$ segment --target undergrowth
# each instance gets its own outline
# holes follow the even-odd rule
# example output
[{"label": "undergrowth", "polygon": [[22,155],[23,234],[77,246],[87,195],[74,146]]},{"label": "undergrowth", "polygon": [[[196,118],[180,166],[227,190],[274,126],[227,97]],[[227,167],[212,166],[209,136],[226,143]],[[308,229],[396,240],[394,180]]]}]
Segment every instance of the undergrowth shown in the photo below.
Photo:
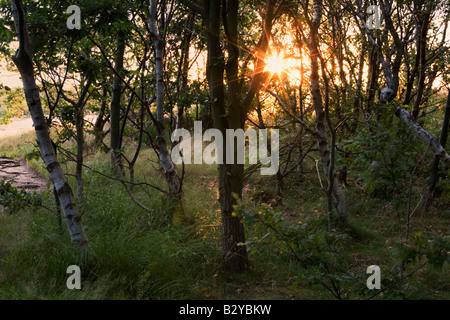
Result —
[{"label": "undergrowth", "polygon": [[[439,260],[440,249],[446,245],[425,247],[433,241],[427,234],[447,236],[450,223],[449,201],[444,194],[427,217],[414,217],[411,231],[415,238],[405,242],[405,215],[387,200],[374,199],[358,185],[349,185],[346,191],[349,207],[347,224],[335,233],[328,233],[324,191],[320,187],[315,172],[303,174],[304,179],[287,180],[282,206],[274,207],[262,202],[264,198],[274,194],[274,182],[255,177],[247,182],[245,200],[237,206],[235,214],[241,216],[246,228],[251,271],[243,274],[232,274],[223,270],[221,264],[220,215],[218,202],[216,167],[205,165],[188,166],[184,183],[184,210],[190,221],[176,220],[171,226],[164,222],[168,204],[161,192],[154,190],[147,193],[136,187],[132,191],[150,210],[144,211],[132,202],[121,184],[100,174],[108,175],[110,168],[103,163],[101,153],[87,156],[84,177],[86,198],[82,211],[82,222],[94,252],[87,262],[80,261],[71,243],[66,228],[62,234],[58,228],[53,197],[50,190],[42,195],[38,206],[18,208],[15,213],[0,213],[0,299],[335,299],[433,299],[450,298],[448,257],[443,258],[441,266],[429,263],[418,269],[423,262]],[[155,156],[148,150],[144,150],[136,166],[136,175],[158,185],[164,185],[163,175],[155,164]],[[382,272],[382,291],[373,291],[366,288],[366,268],[371,265],[379,265]],[[81,269],[82,290],[70,290],[66,288],[67,268],[71,265],[79,265]],[[14,142],[0,143],[3,149],[0,153],[14,153]],[[19,150],[24,157],[34,147],[26,144]],[[44,173],[41,161],[33,160],[32,165]],[[66,171],[73,172],[74,163],[68,162],[63,164]],[[75,185],[74,178],[70,177],[71,185]],[[413,272],[407,279],[400,278]]]}]

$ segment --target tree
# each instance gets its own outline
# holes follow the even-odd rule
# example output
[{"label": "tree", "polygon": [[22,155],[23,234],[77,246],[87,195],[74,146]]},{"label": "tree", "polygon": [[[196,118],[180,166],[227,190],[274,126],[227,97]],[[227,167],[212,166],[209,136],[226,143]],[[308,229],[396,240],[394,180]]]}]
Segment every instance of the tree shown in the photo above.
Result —
[{"label": "tree", "polygon": [[[425,193],[422,198],[421,203],[422,208],[426,210],[431,206],[434,197],[436,197],[436,186],[438,182],[440,177],[439,172],[439,166],[440,160],[438,156],[435,156],[431,165],[430,174],[428,181],[427,187]],[[447,96],[447,100],[446,105],[444,109],[444,118],[442,123],[442,127],[440,135],[439,142],[441,146],[445,148],[447,143],[450,123],[450,89],[448,89]]]},{"label": "tree", "polygon": [[[334,170],[334,142],[332,142],[331,151],[328,142],[328,138],[325,127],[325,121],[327,123],[332,135],[332,140],[334,140],[334,132],[329,117],[329,113],[326,101],[324,107],[321,94],[319,80],[319,60],[321,60],[323,78],[326,77],[323,59],[320,59],[319,46],[319,41],[318,32],[322,16],[323,4],[322,0],[315,0],[313,3],[314,10],[312,18],[309,24],[310,28],[309,49],[310,53],[311,67],[310,83],[312,100],[316,115],[316,123],[317,139],[323,167],[328,179],[329,187],[327,193],[330,203],[332,194],[333,194],[336,202],[335,205],[339,219],[345,218],[346,212],[346,202],[345,195],[340,185],[336,174]],[[331,209],[329,205],[329,215],[331,215]],[[324,94],[328,95],[328,88]],[[325,97],[326,100],[329,98]],[[330,227],[331,229],[331,220]]]},{"label": "tree", "polygon": [[[112,91],[110,109],[110,142],[111,162],[113,170],[116,171],[117,170],[116,165],[120,167],[120,154],[118,154],[120,151],[120,129],[121,107],[122,87],[122,83],[117,73],[114,78],[113,86]],[[115,60],[115,68],[119,73],[122,72],[124,62],[125,46],[125,36],[123,32],[119,32],[119,36],[117,40],[117,48]]]},{"label": "tree", "polygon": [[[418,136],[421,140],[433,150],[436,156],[448,167],[450,167],[450,155],[446,152],[444,148],[435,137],[417,123],[411,114],[395,100],[399,86],[399,75],[402,59],[404,55],[404,46],[408,39],[409,34],[405,35],[405,39],[402,39],[397,29],[391,16],[392,0],[381,0],[381,11],[385,21],[386,27],[393,39],[393,44],[387,53],[383,52],[382,48],[375,40],[363,17],[362,12],[361,0],[358,0],[358,11],[356,14],[368,37],[370,43],[376,51],[377,51],[385,78],[385,82],[386,86],[381,90],[380,97],[380,102],[385,104],[392,103],[392,109],[395,115],[407,124]],[[395,53],[395,57],[391,63],[393,53]]]},{"label": "tree", "polygon": [[[205,26],[208,32],[207,37],[208,58],[207,65],[207,78],[209,86],[212,111],[215,128],[220,130],[225,139],[227,129],[243,129],[251,106],[267,75],[263,73],[264,67],[264,56],[268,47],[273,20],[276,15],[276,1],[272,0],[267,1],[266,10],[262,28],[261,36],[257,45],[253,52],[256,58],[254,73],[250,81],[248,91],[245,97],[241,98],[241,86],[239,80],[239,59],[240,55],[238,30],[239,20],[238,13],[240,1],[236,0],[223,1],[205,0],[203,9],[189,1],[181,1],[203,15]],[[238,216],[234,212],[234,206],[238,199],[242,198],[244,168],[242,164],[237,164],[237,153],[235,149],[234,164],[223,163],[218,165],[219,200],[221,209],[223,258],[225,268],[235,271],[245,271],[249,266],[245,241],[244,227]],[[228,58],[225,62],[221,44],[221,33],[222,25],[226,38]],[[222,159],[227,159],[226,151],[224,150]],[[227,94],[225,94],[225,79],[227,84]],[[280,9],[282,0],[277,8]],[[226,78],[223,76],[226,71]]]},{"label": "tree", "polygon": [[27,26],[22,1],[20,0],[11,0],[12,9],[15,27],[19,40],[19,47],[16,53],[12,58],[20,73],[22,78],[27,104],[32,118],[41,155],[45,163],[51,179],[53,182],[60,200],[62,210],[67,223],[72,242],[81,257],[85,258],[89,250],[90,245],[81,223],[81,218],[78,212],[72,190],[62,169],[56,157],[45,118],[34,73],[32,45]]},{"label": "tree", "polygon": [[[165,46],[164,38],[168,23],[170,23],[170,19],[165,19],[165,23],[162,23],[162,30],[158,30],[157,23],[157,0],[151,0],[149,12],[149,18],[150,34],[152,38],[155,55],[156,96],[156,121],[156,140],[154,145],[160,161],[165,173],[165,177],[168,184],[169,194],[176,199],[180,197],[182,185],[182,182],[177,173],[176,167],[172,161],[169,153],[165,137],[164,116],[164,100],[165,96],[164,79],[164,53],[163,53]],[[160,7],[162,11],[161,15],[165,16],[165,2],[162,0]],[[172,14],[170,11],[169,16]]]}]

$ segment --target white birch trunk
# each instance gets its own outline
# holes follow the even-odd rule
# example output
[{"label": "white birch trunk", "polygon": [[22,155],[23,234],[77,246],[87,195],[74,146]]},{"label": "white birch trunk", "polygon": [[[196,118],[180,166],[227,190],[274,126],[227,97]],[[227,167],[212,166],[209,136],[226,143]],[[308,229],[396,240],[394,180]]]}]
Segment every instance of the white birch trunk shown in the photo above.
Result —
[{"label": "white birch trunk", "polygon": [[67,223],[71,240],[81,257],[84,258],[90,246],[81,223],[81,218],[78,212],[72,190],[56,157],[43,111],[39,94],[39,90],[36,84],[33,66],[33,55],[31,42],[27,28],[22,3],[20,0],[11,0],[12,9],[15,26],[19,37],[19,48],[14,57],[12,58],[19,70],[22,78],[26,100],[33,122],[35,129],[37,141],[44,161],[59,198],[62,210]]},{"label": "white birch trunk", "polygon": [[[328,139],[325,126],[325,115],[319,81],[319,62],[318,39],[318,31],[322,14],[323,4],[322,0],[315,0],[313,5],[314,9],[313,18],[311,24],[311,30],[309,47],[310,47],[311,70],[310,83],[312,100],[316,115],[316,126],[318,146],[324,171],[328,178],[331,162],[331,153],[329,148]],[[345,195],[339,183],[338,178],[334,172],[331,176],[333,188],[332,192],[336,201],[335,206],[339,217],[345,217],[346,213],[346,200]]]},{"label": "white birch trunk", "polygon": [[157,83],[156,88],[157,124],[157,130],[155,147],[158,155],[159,160],[164,170],[169,189],[169,193],[172,195],[179,195],[181,191],[181,181],[178,176],[176,168],[170,156],[165,138],[164,117],[164,97],[165,93],[163,76],[164,74],[164,66],[163,55],[164,43],[158,31],[156,20],[157,0],[152,0],[150,5],[149,16],[149,24],[150,30],[153,40],[153,45],[155,52],[156,74],[156,79]]}]

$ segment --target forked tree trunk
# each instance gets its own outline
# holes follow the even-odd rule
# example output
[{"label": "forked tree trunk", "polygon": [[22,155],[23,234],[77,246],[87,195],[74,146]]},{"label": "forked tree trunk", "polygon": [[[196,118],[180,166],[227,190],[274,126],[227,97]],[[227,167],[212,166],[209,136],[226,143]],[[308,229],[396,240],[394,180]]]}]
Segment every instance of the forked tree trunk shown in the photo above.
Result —
[{"label": "forked tree trunk", "polygon": [[[242,196],[243,178],[243,166],[235,164],[219,164],[218,170],[219,199],[221,210],[223,261],[225,269],[241,272],[248,269],[248,260],[245,242],[244,226],[240,221],[239,217],[233,215],[233,206],[236,202],[235,195],[239,198]],[[225,109],[224,78],[224,61],[223,54],[220,43],[220,35],[221,5],[219,1],[212,1],[205,0],[205,7],[208,17],[207,21],[208,33],[208,62],[207,71],[214,126],[221,131],[224,138],[226,129],[231,127],[226,115]],[[236,49],[229,44],[229,50],[232,54],[227,75],[232,78],[236,71]],[[235,37],[235,26],[236,21],[226,21],[231,23],[229,37]],[[234,118],[234,126],[239,127],[239,112],[230,112]],[[237,97],[236,87],[232,85],[232,99],[236,101]],[[233,14],[235,7],[230,5],[232,19],[238,18]],[[226,159],[226,148],[223,153],[223,159]],[[239,100],[234,102],[239,104]]]},{"label": "forked tree trunk", "polygon": [[38,144],[44,161],[59,198],[62,210],[67,223],[71,239],[81,257],[84,258],[88,252],[90,245],[81,223],[81,218],[78,212],[72,190],[56,157],[43,111],[38,88],[36,84],[33,66],[33,55],[30,37],[27,29],[25,17],[21,0],[11,0],[12,10],[15,26],[17,32],[19,37],[19,48],[14,57],[12,58],[19,70],[22,78],[26,100],[34,125]]},{"label": "forked tree trunk", "polygon": [[[327,177],[330,169],[331,159],[331,153],[329,147],[325,124],[325,115],[319,81],[319,62],[318,39],[318,33],[320,22],[322,15],[323,4],[322,0],[314,0],[314,12],[311,27],[309,46],[310,50],[311,68],[311,74],[310,78],[311,92],[313,104],[316,115],[316,125],[318,146],[324,171]],[[331,179],[333,179],[332,184],[333,190],[332,192],[335,199],[335,207],[339,218],[344,218],[346,214],[346,200],[345,195],[339,183],[337,175],[333,172]]]},{"label": "forked tree trunk", "polygon": [[382,91],[380,97],[380,102],[385,103],[393,102],[393,110],[396,116],[406,123],[417,135],[434,152],[436,157],[440,159],[449,169],[450,167],[450,155],[446,152],[444,148],[435,137],[419,125],[414,119],[412,115],[395,100],[399,85],[399,73],[402,56],[404,55],[404,43],[400,38],[393,24],[393,21],[388,11],[388,6],[382,3],[381,7],[386,24],[394,40],[397,53],[393,64],[391,65],[385,58],[380,47],[375,41],[360,12],[358,15],[368,37],[369,41],[375,50],[377,51],[380,58],[383,70],[385,76],[386,86]]},{"label": "forked tree trunk", "polygon": [[165,137],[164,116],[164,97],[165,93],[164,82],[164,63],[163,58],[164,42],[159,31],[158,30],[156,20],[157,0],[152,0],[151,3],[149,13],[149,22],[150,30],[153,40],[153,46],[155,51],[156,77],[156,90],[157,124],[157,129],[155,145],[159,160],[163,168],[170,195],[176,199],[180,200],[182,182],[177,173],[176,167],[172,161],[167,145]]},{"label": "forked tree trunk", "polygon": [[[209,88],[211,107],[215,128],[221,131],[224,138],[227,129],[243,129],[245,124],[250,107],[267,76],[262,73],[264,66],[264,56],[268,46],[272,27],[276,1],[272,0],[267,0],[267,12],[264,20],[262,34],[257,46],[258,56],[255,69],[245,98],[240,99],[241,85],[239,80],[238,16],[239,0],[220,1],[214,0],[204,0],[204,9],[196,9],[203,14],[205,25],[208,31],[207,42],[208,53],[207,70],[207,77]],[[221,208],[222,228],[222,239],[224,267],[230,270],[240,272],[247,270],[249,266],[245,241],[244,227],[239,217],[233,214],[233,207],[242,196],[244,166],[240,164],[236,164],[236,158],[237,150],[234,150],[234,164],[218,164],[219,200]],[[226,36],[228,57],[225,69],[224,53],[221,46],[221,21],[222,21]],[[227,99],[225,98],[224,73],[226,68],[228,91]],[[226,156],[226,147],[222,155],[225,163]],[[189,0],[182,3],[191,3],[190,7],[195,8]]]}]

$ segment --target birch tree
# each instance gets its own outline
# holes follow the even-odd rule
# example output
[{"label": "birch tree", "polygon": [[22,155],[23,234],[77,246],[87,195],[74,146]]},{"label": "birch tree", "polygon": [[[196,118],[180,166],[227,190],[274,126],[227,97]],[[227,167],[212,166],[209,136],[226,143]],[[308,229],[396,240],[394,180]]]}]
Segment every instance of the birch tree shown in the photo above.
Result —
[{"label": "birch tree", "polygon": [[[435,137],[416,122],[414,118],[396,99],[399,86],[399,73],[405,45],[410,39],[401,37],[391,17],[392,13],[393,0],[380,0],[381,11],[385,22],[386,27],[393,40],[393,44],[387,54],[382,50],[380,45],[376,41],[371,31],[368,27],[363,17],[361,0],[357,1],[359,12],[355,13],[359,20],[368,37],[369,42],[373,48],[377,51],[385,79],[385,87],[381,90],[380,97],[380,102],[386,104],[391,103],[394,114],[411,128],[424,143],[429,146],[437,158],[450,168],[450,156]],[[393,53],[395,53],[395,57],[392,57]]]},{"label": "birch tree", "polygon": [[19,47],[16,53],[12,58],[21,75],[27,104],[32,118],[40,151],[50,177],[55,187],[68,228],[71,240],[79,254],[84,259],[89,250],[90,245],[81,223],[81,218],[78,212],[72,189],[68,182],[60,164],[57,160],[42,107],[38,88],[36,84],[33,62],[33,53],[31,40],[28,32],[23,5],[21,0],[11,0],[12,12],[16,31],[18,35],[19,43]]},{"label": "birch tree", "polygon": [[[310,85],[312,100],[316,116],[316,122],[317,140],[323,168],[328,178],[330,187],[335,200],[335,207],[339,218],[344,218],[346,214],[346,200],[345,195],[339,183],[338,178],[334,170],[333,164],[334,150],[330,150],[326,128],[327,115],[323,103],[319,80],[319,60],[320,54],[319,49],[319,39],[318,35],[323,9],[323,0],[314,0],[313,5],[314,11],[313,16],[310,22],[310,29],[309,46],[311,65]],[[323,77],[326,72],[322,71]]]},{"label": "birch tree", "polygon": [[[155,53],[155,65],[156,87],[156,121],[156,135],[155,148],[160,162],[164,170],[166,180],[168,184],[169,194],[174,197],[178,197],[181,192],[181,180],[178,175],[176,167],[172,161],[167,145],[165,137],[164,116],[164,100],[165,96],[164,75],[164,50],[165,44],[164,40],[166,27],[170,20],[165,19],[166,21],[158,29],[157,20],[157,6],[159,1],[155,0],[151,0],[149,12],[149,22],[150,32],[153,44],[153,48]],[[165,3],[164,1],[160,3],[162,14],[163,16],[165,13]]]}]

